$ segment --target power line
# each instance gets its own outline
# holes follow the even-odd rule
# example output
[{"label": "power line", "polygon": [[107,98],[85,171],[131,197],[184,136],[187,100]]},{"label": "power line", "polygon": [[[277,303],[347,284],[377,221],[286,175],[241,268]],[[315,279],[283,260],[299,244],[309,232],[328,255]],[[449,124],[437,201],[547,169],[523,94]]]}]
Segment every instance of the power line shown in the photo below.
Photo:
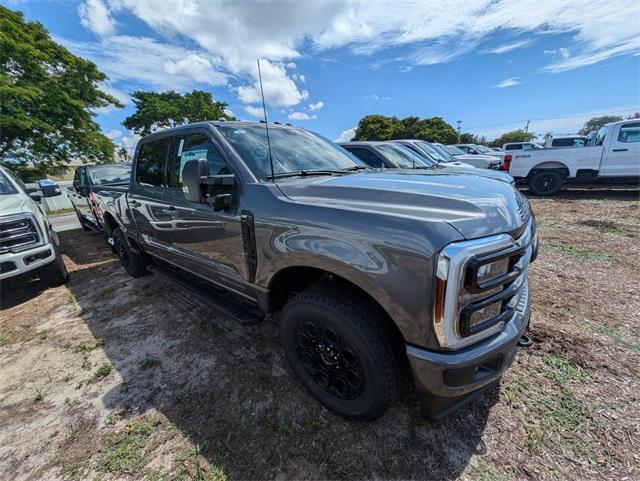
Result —
[{"label": "power line", "polygon": [[[534,122],[550,120],[559,120],[571,118],[584,115],[582,114],[573,114],[564,116],[543,118],[525,119],[516,120],[505,122],[493,124],[478,125],[466,127],[468,130],[475,129],[491,127],[496,127],[527,122]],[[640,111],[640,107],[636,107],[627,109],[611,109],[612,112],[621,113],[635,112]],[[601,112],[589,113],[584,114],[585,119],[590,116],[599,116],[608,115],[606,112],[600,111]]]}]

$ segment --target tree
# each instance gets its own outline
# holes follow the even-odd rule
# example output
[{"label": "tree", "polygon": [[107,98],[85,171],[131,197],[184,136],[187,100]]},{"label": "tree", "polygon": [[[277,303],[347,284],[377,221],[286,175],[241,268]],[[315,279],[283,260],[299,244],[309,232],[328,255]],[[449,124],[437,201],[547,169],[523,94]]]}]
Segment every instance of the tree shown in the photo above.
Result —
[{"label": "tree", "polygon": [[225,113],[226,103],[214,101],[210,92],[194,90],[190,93],[181,94],[173,91],[159,93],[153,92],[137,91],[133,93],[132,99],[137,109],[136,113],[126,118],[123,123],[125,127],[142,136],[152,133],[156,130],[194,122],[224,118],[228,120],[235,120]]},{"label": "tree", "polygon": [[494,147],[501,147],[504,143],[519,142],[528,142],[536,138],[536,136],[534,133],[526,132],[522,129],[518,129],[516,130],[510,131],[503,134],[499,137],[492,141],[490,145]]},{"label": "tree", "polygon": [[630,115],[626,118],[627,120],[640,119],[640,112],[636,112],[631,115]]},{"label": "tree", "polygon": [[78,158],[90,162],[112,162],[115,147],[112,141],[102,134],[99,125],[92,119],[97,109],[109,106],[123,107],[117,100],[99,89],[99,83],[107,80],[107,76],[98,70],[95,64],[74,55],[51,39],[47,30],[39,22],[25,22],[23,14],[0,6],[0,163],[19,170],[29,163],[36,164],[41,171],[49,173],[67,165],[71,159]]},{"label": "tree", "polygon": [[620,116],[610,115],[604,115],[606,116],[594,117],[588,120],[580,130],[577,134],[585,135],[592,131],[597,131],[603,126],[608,123],[616,122],[624,119]]},{"label": "tree", "polygon": [[458,141],[458,133],[453,127],[441,118],[437,117],[425,119],[420,119],[417,117],[410,117],[400,120],[395,117],[388,117],[380,115],[370,115],[361,119],[356,130],[354,140],[377,140],[382,141],[396,139],[420,139],[435,142],[450,143],[454,143]]},{"label": "tree", "polygon": [[485,136],[480,136],[469,133],[461,133],[459,143],[468,144],[484,145],[487,144],[487,140]]}]

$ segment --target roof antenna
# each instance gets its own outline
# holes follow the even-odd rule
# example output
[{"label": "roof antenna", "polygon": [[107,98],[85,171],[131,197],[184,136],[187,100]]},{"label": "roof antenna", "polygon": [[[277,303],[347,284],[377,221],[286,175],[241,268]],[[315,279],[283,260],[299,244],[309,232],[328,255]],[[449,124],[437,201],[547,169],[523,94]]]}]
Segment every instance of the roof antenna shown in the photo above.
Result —
[{"label": "roof antenna", "polygon": [[260,61],[258,57],[257,61],[261,93],[263,110],[266,132],[268,147],[268,153],[270,165],[271,173],[271,177],[274,184],[275,182],[275,175],[272,154],[271,149],[269,132],[265,101],[261,75]]}]

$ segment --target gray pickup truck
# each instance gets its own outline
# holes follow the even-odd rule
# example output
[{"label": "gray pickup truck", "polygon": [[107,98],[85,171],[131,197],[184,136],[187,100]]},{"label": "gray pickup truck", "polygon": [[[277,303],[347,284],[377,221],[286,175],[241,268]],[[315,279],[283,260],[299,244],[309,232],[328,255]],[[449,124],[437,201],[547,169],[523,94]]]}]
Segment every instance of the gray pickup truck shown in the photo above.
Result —
[{"label": "gray pickup truck", "polygon": [[444,416],[494,384],[512,361],[529,322],[530,302],[527,270],[537,251],[536,224],[527,201],[511,184],[447,168],[375,171],[335,144],[302,128],[271,124],[268,137],[263,123],[201,122],[152,134],[138,142],[129,187],[101,188],[105,226],[124,267],[133,277],[152,272],[164,275],[245,324],[259,321],[267,314],[278,312],[281,345],[295,375],[323,405],[342,416],[370,420],[381,416],[394,401],[404,381],[412,374],[426,416],[433,418]]}]

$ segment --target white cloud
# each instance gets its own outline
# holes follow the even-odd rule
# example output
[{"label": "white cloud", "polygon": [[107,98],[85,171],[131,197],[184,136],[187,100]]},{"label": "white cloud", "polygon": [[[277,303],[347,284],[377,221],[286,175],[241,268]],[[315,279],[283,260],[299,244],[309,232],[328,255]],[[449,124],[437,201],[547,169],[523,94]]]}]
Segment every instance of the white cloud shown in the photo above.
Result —
[{"label": "white cloud", "polygon": [[249,106],[245,106],[244,108],[245,112],[254,117],[262,118],[264,117],[264,113],[262,107]]},{"label": "white cloud", "polygon": [[363,96],[363,99],[367,100],[382,101],[390,101],[391,99],[391,97],[387,96],[380,96],[376,94],[371,94],[373,95]]},{"label": "white cloud", "polygon": [[296,111],[288,115],[289,120],[301,120],[299,121],[306,120],[310,120],[315,119],[318,117],[315,115],[311,115],[311,116],[304,112],[300,112]]},{"label": "white cloud", "polygon": [[147,37],[115,36],[104,37],[98,42],[78,42],[60,38],[54,38],[73,52],[94,62],[114,81],[125,81],[141,86],[150,86],[155,89],[186,91],[194,88],[194,84],[206,84],[214,86],[225,85],[228,79],[228,74],[218,68],[216,59],[207,52],[191,50],[175,45],[160,42]]},{"label": "white cloud", "polygon": [[503,80],[494,86],[494,88],[505,88],[512,87],[518,85],[522,83],[519,79],[519,77],[514,77]]},{"label": "white cloud", "polygon": [[342,131],[337,139],[334,140],[334,142],[346,142],[352,140],[355,135],[356,127],[353,127]]},{"label": "white cloud", "polygon": [[229,116],[231,117],[235,117],[235,113],[228,107],[224,109],[224,113]]},{"label": "white cloud", "polygon": [[317,103],[313,103],[308,105],[309,110],[312,111],[317,111],[323,108],[324,104],[324,102],[322,101],[318,101]]},{"label": "white cloud", "polygon": [[[303,100],[307,98],[309,94],[306,90],[299,90],[295,83],[287,74],[285,66],[280,63],[261,60],[262,86],[264,90],[264,98],[266,103],[275,107],[290,107],[298,104]],[[243,103],[254,103],[262,100],[256,65],[255,70],[253,73],[254,81],[249,85],[240,86],[237,90],[239,98]]]},{"label": "white cloud", "polygon": [[115,140],[123,136],[123,132],[117,129],[114,129],[107,132],[104,134],[109,138],[113,140]]},{"label": "white cloud", "polygon": [[106,35],[112,33],[115,29],[115,22],[111,15],[110,11],[104,3],[100,0],[88,0],[78,6],[78,13],[80,17],[81,24],[86,28],[92,31],[98,35]]},{"label": "white cloud", "polygon": [[141,138],[141,136],[132,132],[129,132],[130,135],[125,136],[121,137],[118,143],[118,147],[124,147],[132,158],[133,156],[138,142]]},{"label": "white cloud", "polygon": [[514,42],[510,43],[501,45],[491,49],[486,50],[485,52],[490,53],[497,54],[501,54],[509,52],[527,46],[532,43],[532,40],[521,40]]},{"label": "white cloud", "polygon": [[565,59],[570,57],[570,53],[568,49],[564,47],[561,47],[557,49],[547,50],[546,49],[542,52],[546,55],[550,55],[555,57],[560,56],[560,57]]}]

